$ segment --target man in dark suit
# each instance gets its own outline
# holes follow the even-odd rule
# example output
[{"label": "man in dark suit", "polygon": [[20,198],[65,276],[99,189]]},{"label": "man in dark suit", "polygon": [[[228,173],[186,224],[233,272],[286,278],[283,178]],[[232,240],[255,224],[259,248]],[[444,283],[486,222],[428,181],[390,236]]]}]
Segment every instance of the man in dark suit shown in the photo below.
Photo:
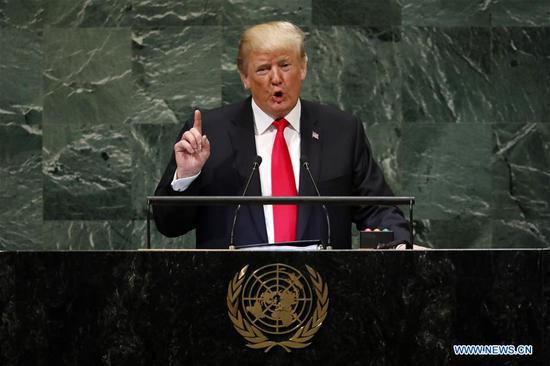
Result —
[{"label": "man in dark suit", "polygon": [[[174,153],[156,190],[155,195],[209,195],[240,196],[258,154],[263,161],[251,182],[247,195],[288,196],[295,195],[312,196],[316,194],[312,183],[299,159],[307,156],[313,177],[318,184],[321,196],[388,196],[393,195],[371,153],[361,121],[349,114],[335,108],[300,99],[301,85],[307,74],[307,58],[304,48],[302,31],[289,22],[272,22],[254,26],[243,33],[239,48],[238,67],[244,86],[251,91],[251,96],[244,101],[202,113],[195,110],[194,120],[185,125],[174,148]],[[242,207],[235,231],[236,244],[248,244],[313,239],[321,239],[326,242],[327,234],[324,214],[320,207],[311,205],[282,205],[266,206],[248,205]],[[234,211],[234,206],[156,206],[154,210],[154,217],[158,230],[169,237],[178,236],[196,228],[197,248],[227,248]],[[386,228],[394,231],[396,240],[407,241],[410,235],[407,222],[399,209],[392,207],[359,207],[329,206],[332,233],[331,240],[334,248],[351,248],[351,223],[355,222],[359,229],[370,228]]]}]

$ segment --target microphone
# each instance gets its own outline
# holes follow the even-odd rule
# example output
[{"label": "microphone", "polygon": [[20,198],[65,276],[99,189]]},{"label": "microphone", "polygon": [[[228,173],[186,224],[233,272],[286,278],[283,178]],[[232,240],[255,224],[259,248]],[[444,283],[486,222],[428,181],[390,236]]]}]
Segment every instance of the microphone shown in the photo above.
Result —
[{"label": "microphone", "polygon": [[[253,176],[255,172],[258,168],[262,162],[262,158],[257,154],[252,165],[252,169],[245,186],[242,196],[243,198],[247,192]],[[234,213],[230,236],[230,240],[229,249],[234,249],[235,245],[234,238],[237,219],[239,211],[242,205],[239,203],[236,208]]]},{"label": "microphone", "polygon": [[[317,195],[317,196],[321,197],[320,191],[319,191],[312,174],[309,165],[308,157],[304,155],[303,154],[301,158],[300,159],[302,165],[305,169],[306,170],[314,188]],[[322,207],[324,211],[327,225],[327,233],[328,237],[327,244],[327,249],[332,249],[331,242],[331,227],[329,215],[328,210],[325,204],[321,203]]]}]

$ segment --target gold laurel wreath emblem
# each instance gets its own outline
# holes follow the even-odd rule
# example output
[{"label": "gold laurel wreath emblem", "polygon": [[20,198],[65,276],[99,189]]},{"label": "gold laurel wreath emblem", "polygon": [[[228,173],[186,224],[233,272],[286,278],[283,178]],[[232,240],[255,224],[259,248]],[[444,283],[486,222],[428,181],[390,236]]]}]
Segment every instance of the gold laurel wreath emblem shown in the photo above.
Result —
[{"label": "gold laurel wreath emblem", "polygon": [[310,341],[320,328],[327,315],[329,306],[328,291],[328,286],[323,281],[320,275],[314,269],[307,265],[306,266],[313,284],[317,299],[316,304],[316,308],[307,323],[299,328],[291,337],[283,341],[274,341],[267,338],[259,329],[252,325],[243,317],[238,306],[239,295],[241,294],[243,284],[248,266],[248,264],[237,273],[229,284],[227,297],[228,313],[230,319],[237,332],[249,342],[247,346],[254,349],[263,349],[267,352],[277,345],[289,352],[293,349],[299,349],[304,348],[310,345]]}]

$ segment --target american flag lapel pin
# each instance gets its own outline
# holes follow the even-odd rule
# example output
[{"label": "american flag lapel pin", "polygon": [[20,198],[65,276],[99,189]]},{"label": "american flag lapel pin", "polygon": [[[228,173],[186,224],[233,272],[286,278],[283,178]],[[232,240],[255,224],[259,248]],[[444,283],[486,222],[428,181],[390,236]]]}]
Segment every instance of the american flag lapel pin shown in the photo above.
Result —
[{"label": "american flag lapel pin", "polygon": [[312,138],[318,140],[319,140],[319,133],[315,131],[312,131]]}]

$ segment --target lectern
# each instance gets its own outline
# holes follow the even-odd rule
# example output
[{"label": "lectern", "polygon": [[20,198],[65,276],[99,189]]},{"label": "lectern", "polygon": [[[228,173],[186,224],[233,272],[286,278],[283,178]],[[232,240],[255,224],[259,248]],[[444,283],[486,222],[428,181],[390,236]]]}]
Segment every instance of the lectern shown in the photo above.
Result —
[{"label": "lectern", "polygon": [[[421,251],[338,250],[313,252],[262,252],[182,250],[178,251],[36,252],[0,252],[0,364],[5,365],[288,365],[500,365],[548,365],[550,256],[548,250],[443,250]],[[456,356],[452,346],[465,344],[533,345],[533,354],[529,356]]]}]

